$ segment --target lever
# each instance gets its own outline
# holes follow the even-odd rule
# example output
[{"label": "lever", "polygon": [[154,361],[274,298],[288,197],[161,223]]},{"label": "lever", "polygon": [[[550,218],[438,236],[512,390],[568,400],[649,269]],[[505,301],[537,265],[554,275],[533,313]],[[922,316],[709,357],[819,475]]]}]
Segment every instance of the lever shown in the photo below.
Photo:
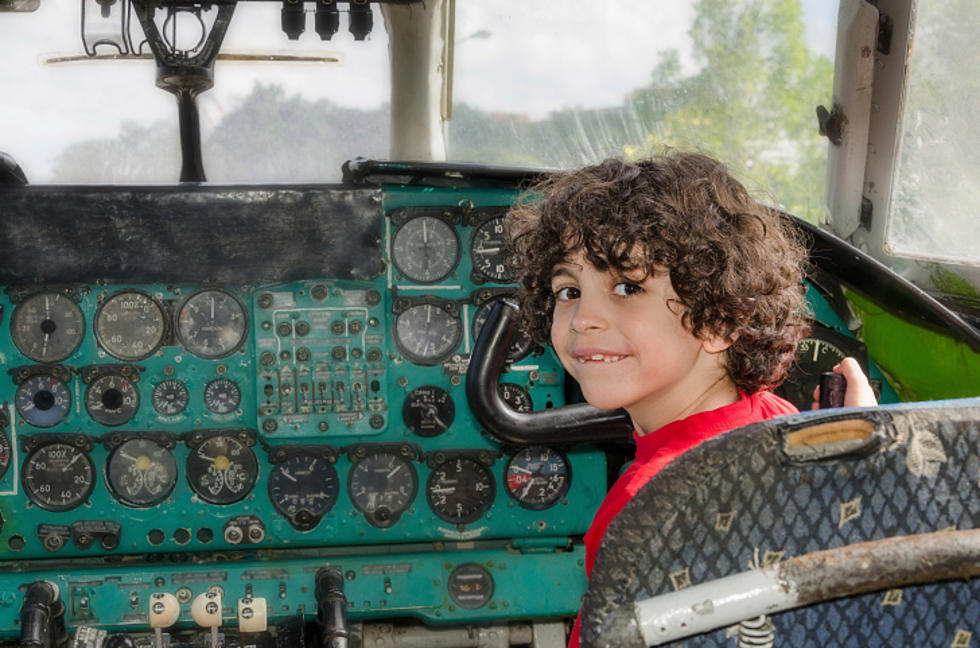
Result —
[{"label": "lever", "polygon": [[55,583],[45,580],[34,582],[27,588],[19,614],[21,629],[19,646],[26,648],[49,648],[63,644],[68,640],[64,624],[64,605],[59,598],[59,588]]},{"label": "lever", "polygon": [[173,594],[160,592],[151,594],[149,606],[149,621],[150,627],[154,629],[155,635],[155,648],[164,648],[162,633],[162,629],[169,627],[175,624],[180,614],[180,609],[179,602]]},{"label": "lever", "polygon": [[218,648],[218,629],[221,625],[222,615],[222,597],[220,592],[213,589],[196,597],[191,606],[191,616],[198,625],[205,628],[210,628],[211,634],[211,648]]},{"label": "lever", "polygon": [[316,577],[316,595],[318,621],[322,627],[320,647],[325,648],[348,648],[348,634],[346,614],[347,600],[343,592],[343,577],[339,567],[328,567],[318,570]]}]

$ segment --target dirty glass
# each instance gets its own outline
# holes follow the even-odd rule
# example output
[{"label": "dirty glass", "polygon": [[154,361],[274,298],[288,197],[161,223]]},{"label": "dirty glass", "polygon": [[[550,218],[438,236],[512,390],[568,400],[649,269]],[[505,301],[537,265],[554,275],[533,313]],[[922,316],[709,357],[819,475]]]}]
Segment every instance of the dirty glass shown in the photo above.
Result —
[{"label": "dirty glass", "polygon": [[755,195],[812,221],[823,220],[827,143],[817,133],[814,106],[830,102],[838,3],[825,0],[722,0],[676,1],[626,0],[598,3],[587,0],[556,0],[473,2],[459,1],[456,10],[454,113],[448,129],[450,158],[570,168],[613,156],[639,157],[669,147],[698,150],[725,161]]},{"label": "dirty glass", "polygon": [[907,99],[903,120],[899,154],[886,237],[886,250],[895,255],[979,266],[980,230],[976,225],[976,205],[980,203],[980,132],[977,128],[977,107],[980,103],[980,80],[975,73],[980,60],[980,44],[972,27],[980,22],[980,5],[973,0],[945,0],[919,4],[914,29],[914,47],[910,57]]}]

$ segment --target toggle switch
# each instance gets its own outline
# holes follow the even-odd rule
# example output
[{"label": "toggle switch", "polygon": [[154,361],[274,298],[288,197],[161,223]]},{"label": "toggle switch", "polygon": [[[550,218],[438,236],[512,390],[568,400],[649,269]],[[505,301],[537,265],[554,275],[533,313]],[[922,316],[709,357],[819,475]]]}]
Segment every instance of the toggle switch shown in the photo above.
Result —
[{"label": "toggle switch", "polygon": [[197,596],[191,604],[191,615],[194,621],[200,626],[211,630],[211,648],[218,648],[218,629],[221,625],[222,615],[222,597],[219,591],[211,590]]},{"label": "toggle switch", "polygon": [[239,631],[243,633],[252,633],[265,632],[267,629],[267,604],[265,598],[242,598],[238,600],[238,615]]},{"label": "toggle switch", "polygon": [[180,605],[174,594],[157,592],[150,595],[149,610],[149,626],[155,630],[155,648],[163,648],[162,629],[172,626],[177,622],[180,612]]}]

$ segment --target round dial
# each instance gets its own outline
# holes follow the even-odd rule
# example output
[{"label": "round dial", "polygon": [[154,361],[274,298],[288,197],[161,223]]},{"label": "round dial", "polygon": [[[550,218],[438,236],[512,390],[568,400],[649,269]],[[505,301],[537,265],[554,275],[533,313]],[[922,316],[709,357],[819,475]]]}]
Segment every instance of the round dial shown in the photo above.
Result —
[{"label": "round dial", "polygon": [[221,289],[207,289],[195,293],[185,300],[178,311],[176,325],[177,335],[181,343],[190,353],[205,359],[215,359],[225,357],[237,350],[245,340],[248,326],[248,321],[244,306],[231,294]]},{"label": "round dial", "polygon": [[301,531],[306,531],[315,527],[321,519],[337,502],[339,490],[339,479],[336,470],[332,464],[325,460],[311,455],[294,456],[274,466],[269,478],[268,485],[269,498],[276,510],[288,519],[295,528]]},{"label": "round dial", "polygon": [[455,414],[455,406],[453,400],[447,391],[437,386],[425,385],[414,389],[406,398],[403,404],[402,413],[403,419],[407,428],[417,435],[428,438],[435,437],[447,431],[453,422]]},{"label": "round dial", "polygon": [[81,344],[85,330],[84,317],[80,308],[73,300],[59,293],[41,293],[29,297],[16,307],[11,319],[11,335],[16,346],[25,356],[35,361],[47,363],[57,362],[69,357]]},{"label": "round dial", "polygon": [[396,344],[404,356],[413,363],[428,366],[437,365],[454,352],[459,346],[462,328],[460,320],[436,304],[420,304],[411,307],[399,314],[395,319],[394,330]]},{"label": "round dial", "polygon": [[446,521],[457,524],[466,524],[477,521],[492,504],[495,494],[494,480],[488,468],[477,460],[466,457],[456,457],[448,460],[434,468],[427,482],[426,497],[430,506],[437,516]]},{"label": "round dial", "polygon": [[512,383],[500,383],[498,386],[498,392],[505,402],[513,409],[518,412],[524,413],[533,411],[533,406],[530,394],[522,386]]},{"label": "round dial", "polygon": [[160,414],[166,416],[176,416],[183,412],[189,402],[189,393],[184,383],[176,379],[166,379],[157,384],[152,391],[152,401],[154,409]]},{"label": "round dial", "polygon": [[460,257],[460,244],[456,233],[446,222],[432,216],[418,216],[407,221],[394,233],[392,245],[392,259],[396,268],[406,278],[417,283],[433,283],[441,280],[448,276],[456,266]]},{"label": "round dial", "polygon": [[348,479],[348,494],[354,505],[365,514],[366,519],[375,526],[383,528],[391,526],[410,505],[416,496],[418,488],[418,480],[415,468],[408,459],[388,450],[380,450],[366,455],[352,466]]},{"label": "round dial", "polygon": [[509,459],[505,468],[505,483],[507,493],[524,508],[539,510],[551,507],[567,493],[571,480],[571,468],[566,458],[559,452],[548,447],[534,446],[523,449]]},{"label": "round dial", "polygon": [[[529,354],[533,346],[533,341],[530,335],[523,328],[519,328],[507,351],[506,360],[513,363]],[[473,340],[476,341],[494,306],[497,302],[497,298],[482,304],[478,309],[472,323]]]},{"label": "round dial", "polygon": [[235,411],[240,404],[241,396],[241,392],[239,387],[235,381],[227,378],[217,378],[206,385],[204,393],[204,401],[208,410],[217,414],[228,414]]},{"label": "round dial", "polygon": [[111,355],[119,359],[130,361],[142,359],[152,355],[162,344],[166,331],[164,310],[150,295],[140,291],[128,290],[115,293],[103,301],[95,316],[94,331],[99,344]]},{"label": "round dial", "polygon": [[473,269],[492,281],[500,283],[512,283],[516,278],[516,272],[506,263],[510,252],[504,225],[504,216],[501,215],[481,223],[474,231],[470,241],[470,252]]},{"label": "round dial", "polygon": [[124,424],[133,418],[138,410],[140,402],[140,396],[135,384],[128,379],[118,375],[105,375],[91,382],[86,389],[84,400],[86,408],[92,418],[105,426],[116,426]]},{"label": "round dial", "polygon": [[208,502],[222,505],[234,503],[242,499],[251,491],[258,477],[258,465],[253,450],[236,438],[225,435],[218,435],[207,439],[191,452],[186,463],[186,474],[191,489],[202,499]]},{"label": "round dial", "polygon": [[786,379],[775,392],[791,402],[801,411],[809,410],[812,403],[814,390],[819,386],[821,373],[828,372],[848,354],[837,345],[821,338],[811,336],[800,341],[797,346],[797,360],[791,368]]},{"label": "round dial", "polygon": [[95,470],[93,461],[86,452],[68,443],[56,442],[41,446],[30,453],[25,461],[22,477],[23,485],[28,498],[38,506],[46,510],[58,512],[71,510],[82,504],[93,491]]},{"label": "round dial", "polygon": [[450,596],[454,603],[460,607],[469,610],[477,609],[487,604],[492,598],[494,590],[494,581],[492,575],[481,565],[474,563],[465,563],[454,568],[447,580],[447,588]]},{"label": "round dial", "polygon": [[113,450],[107,461],[106,478],[110,491],[114,497],[126,506],[140,508],[153,506],[161,502],[169,496],[177,482],[177,465],[173,454],[150,439],[137,439],[129,439]]},{"label": "round dial", "polygon": [[39,374],[28,378],[18,385],[14,399],[17,412],[27,423],[36,427],[46,428],[56,425],[69,413],[72,401],[70,391],[65,383],[54,376]]}]

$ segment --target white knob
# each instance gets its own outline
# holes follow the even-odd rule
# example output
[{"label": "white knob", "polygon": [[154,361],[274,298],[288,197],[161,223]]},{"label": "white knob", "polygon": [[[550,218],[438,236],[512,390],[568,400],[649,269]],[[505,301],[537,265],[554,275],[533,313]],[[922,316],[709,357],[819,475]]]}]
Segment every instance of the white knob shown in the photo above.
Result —
[{"label": "white knob", "polygon": [[243,598],[238,600],[238,613],[239,631],[243,633],[250,633],[263,632],[267,630],[267,603],[265,598]]}]

